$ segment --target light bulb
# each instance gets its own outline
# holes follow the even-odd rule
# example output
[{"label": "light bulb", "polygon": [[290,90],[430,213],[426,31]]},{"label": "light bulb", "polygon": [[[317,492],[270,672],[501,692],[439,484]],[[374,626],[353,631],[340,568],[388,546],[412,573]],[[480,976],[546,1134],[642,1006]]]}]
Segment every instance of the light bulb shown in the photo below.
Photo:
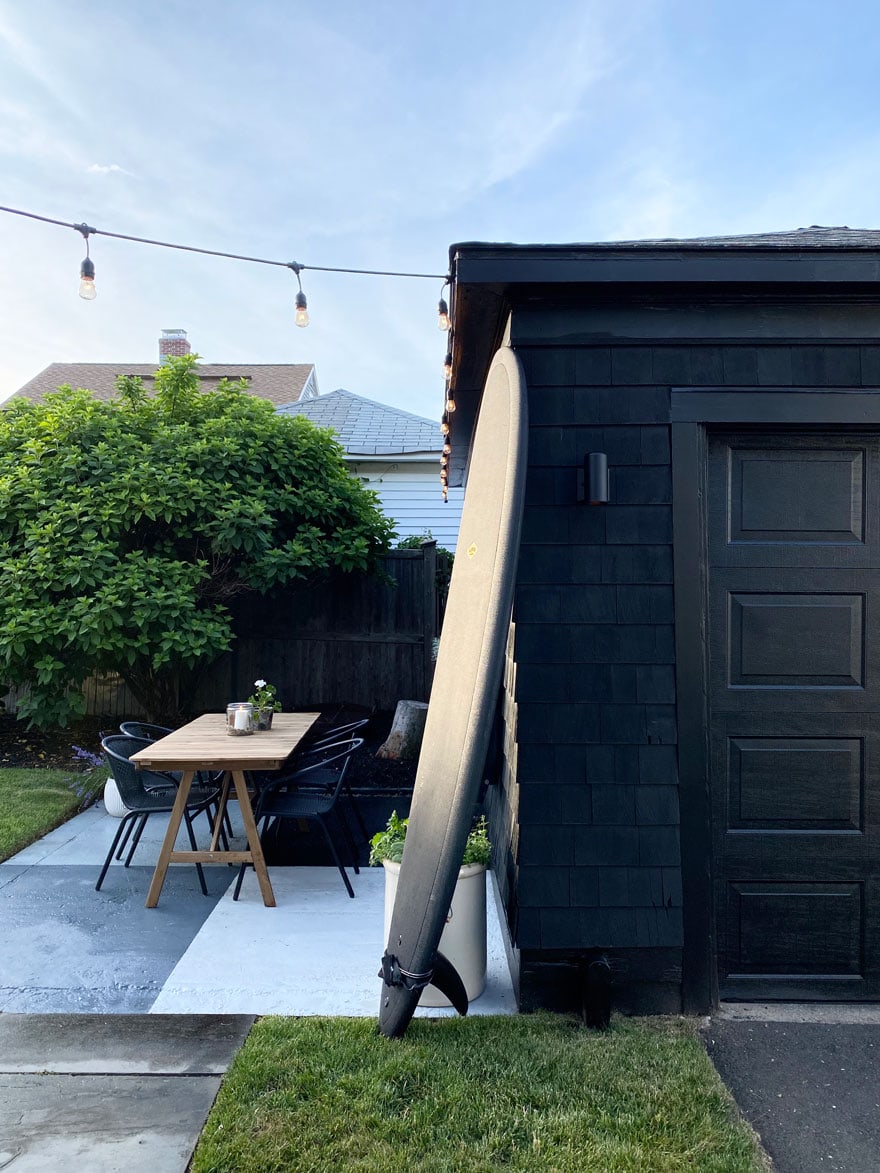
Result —
[{"label": "light bulb", "polygon": [[446,402],[446,410],[449,414],[453,413],[456,409],[455,401],[451,391],[448,394]]},{"label": "light bulb", "polygon": [[440,428],[441,432],[444,436],[448,436],[450,430],[450,426],[447,420],[443,419],[445,420],[441,421]]},{"label": "light bulb", "polygon": [[295,324],[299,327],[304,328],[308,326],[310,321],[307,307],[307,300],[305,294],[300,290],[297,294],[295,300],[296,313],[295,316]]},{"label": "light bulb", "polygon": [[438,328],[447,332],[451,327],[447,302],[441,297],[438,306]]},{"label": "light bulb", "polygon": [[95,268],[93,263],[88,256],[82,262],[80,272],[79,296],[84,299],[93,301],[96,297],[95,276]]},{"label": "light bulb", "polygon": [[442,451],[444,455],[449,455],[452,451],[452,447],[448,440],[444,443]]},{"label": "light bulb", "polygon": [[451,352],[447,352],[443,368],[445,378],[448,382],[452,375],[452,363],[453,361]]}]

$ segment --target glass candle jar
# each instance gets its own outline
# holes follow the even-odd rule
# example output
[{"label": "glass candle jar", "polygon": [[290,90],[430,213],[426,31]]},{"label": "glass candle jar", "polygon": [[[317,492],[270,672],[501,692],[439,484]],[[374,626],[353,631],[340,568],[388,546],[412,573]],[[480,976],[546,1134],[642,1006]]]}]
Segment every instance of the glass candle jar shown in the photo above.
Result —
[{"label": "glass candle jar", "polygon": [[226,712],[226,730],[228,734],[235,736],[247,735],[254,732],[253,706],[250,702],[235,702],[228,704]]}]

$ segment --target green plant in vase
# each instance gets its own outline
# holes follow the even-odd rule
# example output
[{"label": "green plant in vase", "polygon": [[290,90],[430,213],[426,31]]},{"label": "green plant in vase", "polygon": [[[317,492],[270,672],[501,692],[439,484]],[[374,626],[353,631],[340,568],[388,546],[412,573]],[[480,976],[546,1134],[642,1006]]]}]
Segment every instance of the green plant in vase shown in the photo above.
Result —
[{"label": "green plant in vase", "polygon": [[259,678],[254,683],[256,691],[248,698],[248,702],[253,706],[253,715],[255,726],[258,731],[271,729],[273,713],[281,711],[282,707],[276,696],[276,687]]}]

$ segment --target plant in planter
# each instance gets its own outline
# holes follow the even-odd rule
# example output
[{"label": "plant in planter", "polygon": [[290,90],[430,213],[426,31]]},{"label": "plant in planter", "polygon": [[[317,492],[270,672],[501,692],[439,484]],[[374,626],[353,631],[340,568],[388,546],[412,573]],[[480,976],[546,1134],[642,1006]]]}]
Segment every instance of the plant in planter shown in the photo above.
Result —
[{"label": "plant in planter", "polygon": [[282,706],[276,697],[276,687],[259,678],[254,683],[256,691],[248,698],[248,702],[253,706],[253,715],[256,730],[261,731],[271,729],[273,713],[281,711]]},{"label": "plant in planter", "polygon": [[[479,816],[468,836],[451,905],[438,948],[455,967],[462,979],[469,1002],[478,997],[484,989],[486,976],[486,872],[491,856],[491,844],[488,838],[485,816]],[[393,811],[384,830],[377,832],[371,839],[370,864],[385,867],[385,914],[384,937],[388,938],[408,822]],[[447,1007],[450,1001],[432,985],[421,992],[420,1005],[430,1007]]]}]

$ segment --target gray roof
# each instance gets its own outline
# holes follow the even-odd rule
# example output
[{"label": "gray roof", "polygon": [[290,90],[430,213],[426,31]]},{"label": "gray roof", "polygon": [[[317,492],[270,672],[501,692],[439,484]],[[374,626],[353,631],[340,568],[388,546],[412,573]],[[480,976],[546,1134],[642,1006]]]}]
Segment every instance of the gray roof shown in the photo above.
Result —
[{"label": "gray roof", "polygon": [[880,248],[880,230],[864,229],[852,229],[847,226],[832,227],[813,225],[806,228],[765,233],[710,237],[649,239],[633,241],[607,242],[594,247],[619,247],[719,248],[860,248],[875,249]]},{"label": "gray roof", "polygon": [[813,225],[809,227],[765,233],[687,238],[668,238],[550,244],[526,244],[475,242],[461,242],[450,247],[450,254],[453,258],[458,249],[478,249],[513,251],[519,250],[536,252],[578,250],[658,250],[765,249],[769,250],[790,249],[851,249],[874,250],[880,249],[880,229],[853,229],[846,226],[827,226]]},{"label": "gray roof", "polygon": [[279,414],[303,414],[320,426],[333,428],[346,452],[351,455],[436,454],[441,450],[443,441],[438,423],[402,410],[379,403],[340,389],[330,393],[279,408]]},{"label": "gray roof", "polygon": [[[88,389],[100,400],[107,401],[116,396],[116,378],[120,375],[139,375],[149,391],[157,369],[157,364],[122,363],[53,363],[16,392],[12,398],[21,397],[40,402],[46,393],[54,391],[65,384]],[[310,379],[314,385],[314,364],[218,364],[199,364],[197,370],[203,389],[209,390],[225,377],[234,380],[247,379],[249,393],[279,405],[297,402]]]}]

